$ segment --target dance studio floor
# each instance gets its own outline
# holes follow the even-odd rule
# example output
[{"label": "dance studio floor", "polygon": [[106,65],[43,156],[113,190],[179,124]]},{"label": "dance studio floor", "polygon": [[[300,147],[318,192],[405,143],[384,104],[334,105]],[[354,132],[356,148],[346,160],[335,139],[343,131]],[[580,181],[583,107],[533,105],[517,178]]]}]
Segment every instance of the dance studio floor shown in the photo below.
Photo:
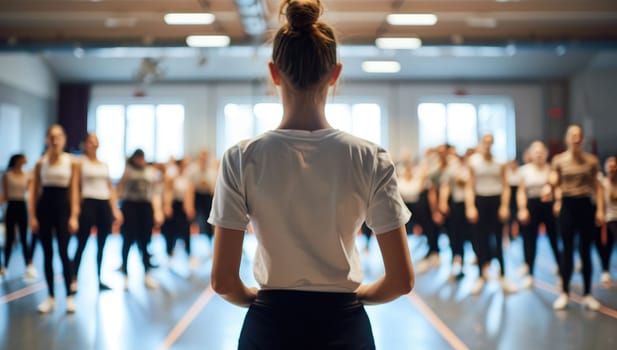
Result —
[{"label": "dance studio floor", "polygon": [[[190,273],[180,243],[173,260],[168,264],[161,237],[155,236],[151,248],[160,267],[152,271],[161,286],[158,290],[147,290],[143,284],[143,274],[136,248],[131,251],[129,266],[129,291],[123,291],[122,275],[116,271],[121,262],[119,255],[121,238],[114,234],[108,241],[103,268],[103,279],[114,289],[98,294],[95,272],[95,241],[91,239],[85,254],[80,274],[76,313],[69,315],[64,312],[64,288],[61,280],[59,259],[56,257],[56,308],[50,315],[37,314],[36,305],[46,297],[46,288],[41,276],[37,281],[27,283],[22,280],[24,268],[19,250],[14,251],[10,272],[0,283],[0,349],[137,349],[196,349],[219,350],[235,349],[245,310],[231,305],[213,293],[209,286],[210,246],[202,235],[193,237],[194,249],[203,263],[195,272]],[[599,260],[594,251],[594,294],[604,306],[598,313],[585,310],[578,303],[582,285],[580,274],[575,274],[572,284],[573,297],[568,311],[553,312],[552,304],[558,292],[555,286],[554,265],[546,240],[543,236],[539,241],[536,286],[505,297],[496,281],[491,281],[479,296],[470,296],[469,292],[477,274],[475,266],[469,264],[465,267],[466,277],[458,282],[449,282],[449,263],[417,277],[415,289],[412,293],[385,305],[367,307],[378,350],[421,349],[617,349],[617,287],[599,287]],[[517,272],[522,260],[522,243],[520,239],[512,242],[506,250],[507,274],[511,281],[520,285],[521,279]],[[381,262],[375,240],[364,260],[367,281],[381,274]],[[254,283],[251,272],[251,256],[255,246],[254,236],[248,235],[246,241],[242,267],[245,282]],[[426,246],[423,238],[413,235],[409,240],[414,262],[424,255]],[[442,238],[442,263],[450,260],[446,239]],[[37,268],[42,276],[42,251],[39,246],[35,255]],[[359,237],[358,246],[363,245],[363,238]],[[617,271],[614,257],[612,271]]]}]

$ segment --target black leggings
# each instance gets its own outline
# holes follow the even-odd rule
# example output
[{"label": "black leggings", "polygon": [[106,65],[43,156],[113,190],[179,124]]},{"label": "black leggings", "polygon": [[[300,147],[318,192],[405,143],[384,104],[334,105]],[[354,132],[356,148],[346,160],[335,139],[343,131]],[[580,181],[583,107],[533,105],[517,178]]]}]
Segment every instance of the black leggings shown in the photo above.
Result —
[{"label": "black leggings", "polygon": [[122,255],[123,260],[122,269],[124,274],[127,274],[127,268],[128,256],[131,245],[136,242],[142,256],[142,260],[146,273],[150,268],[149,255],[147,248],[149,242],[152,235],[152,230],[154,226],[153,209],[151,203],[146,201],[131,201],[125,200],[122,204],[122,209],[124,220],[121,230],[123,238]]},{"label": "black leggings", "polygon": [[211,239],[214,233],[212,225],[207,221],[210,215],[211,210],[212,206],[213,196],[209,194],[195,192],[195,218],[199,224],[200,232],[205,234]]},{"label": "black leggings", "polygon": [[28,220],[27,210],[25,201],[8,200],[5,220],[6,230],[6,238],[4,250],[5,256],[4,266],[8,268],[9,263],[16,234],[15,229],[18,227],[24,260],[26,264],[30,264],[32,261],[32,254],[33,254],[36,241],[34,235],[31,239],[30,243],[28,244],[27,226]]},{"label": "black leggings", "polygon": [[617,235],[617,221],[612,221],[607,223],[607,231],[606,244],[602,244],[601,232],[601,228],[596,228],[596,240],[595,238],[596,247],[600,256],[602,269],[605,273],[610,270],[610,261],[613,250],[613,246]]},{"label": "black leggings", "polygon": [[266,350],[309,349],[366,350],[375,349],[374,341],[370,322],[363,306],[357,299],[355,293],[333,293],[275,290],[259,291],[257,298],[251,305],[245,317],[239,340],[238,350],[268,349]]},{"label": "black leggings", "polygon": [[187,255],[191,254],[190,222],[189,221],[184,210],[183,202],[179,201],[174,201],[172,205],[173,212],[172,217],[165,222],[162,228],[163,234],[166,240],[167,254],[171,256],[173,253],[177,239],[182,239],[185,243],[185,248]]},{"label": "black leggings", "polygon": [[468,239],[470,227],[470,225],[466,217],[465,210],[465,206],[464,202],[450,202],[450,213],[448,223],[448,232],[452,253],[452,257],[458,256],[464,261],[464,242]]},{"label": "black leggings", "polygon": [[503,257],[502,234],[503,224],[499,221],[498,212],[501,203],[501,199],[498,194],[497,196],[476,196],[476,205],[478,212],[478,222],[473,225],[473,242],[478,259],[478,266],[481,277],[483,267],[489,263],[493,257],[497,258],[501,268],[501,276],[505,276],[505,266]]},{"label": "black leggings", "polygon": [[584,294],[590,294],[591,290],[591,278],[592,272],[591,251],[591,243],[594,238],[595,229],[595,215],[591,201],[589,197],[563,197],[559,220],[559,227],[563,243],[560,268],[562,280],[562,288],[564,293],[569,293],[570,281],[573,269],[574,242],[576,233],[578,233],[579,253],[582,263],[582,269],[584,285]]},{"label": "black leggings", "polygon": [[538,198],[529,198],[527,207],[529,212],[529,224],[522,226],[522,232],[524,239],[524,253],[525,261],[529,268],[529,274],[533,276],[537,247],[538,230],[540,223],[544,223],[551,247],[553,255],[558,266],[560,261],[560,256],[556,225],[556,219],[553,214],[553,202],[543,202]]},{"label": "black leggings", "polygon": [[434,223],[428,199],[428,191],[426,190],[420,193],[418,202],[413,203],[409,203],[409,207],[413,214],[410,220],[407,224],[409,234],[414,224],[418,224],[422,229],[422,233],[426,236],[429,249],[426,255],[428,257],[430,254],[439,252],[438,240],[439,234],[439,227]]},{"label": "black leggings", "polygon": [[79,221],[78,244],[73,263],[74,272],[74,278],[77,278],[78,271],[80,266],[82,256],[93,226],[97,227],[97,275],[100,281],[103,251],[107,236],[110,234],[113,220],[113,216],[111,210],[109,200],[100,200],[87,198],[82,201],[81,212]]},{"label": "black leggings", "polygon": [[53,233],[55,232],[60,256],[63,268],[63,275],[67,295],[73,294],[70,289],[70,285],[72,278],[72,267],[68,254],[68,246],[70,235],[68,229],[68,222],[70,214],[70,206],[67,188],[53,187],[44,187],[40,199],[38,200],[36,212],[39,223],[39,236],[44,252],[44,264],[45,276],[48,288],[48,293],[52,298],[54,294],[53,252]]}]

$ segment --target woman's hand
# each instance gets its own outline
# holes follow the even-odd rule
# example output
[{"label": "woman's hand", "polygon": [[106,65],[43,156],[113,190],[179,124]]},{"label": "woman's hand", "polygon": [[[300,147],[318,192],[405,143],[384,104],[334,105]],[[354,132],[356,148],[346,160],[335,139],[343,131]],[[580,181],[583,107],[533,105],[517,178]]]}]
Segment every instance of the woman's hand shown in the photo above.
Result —
[{"label": "woman's hand", "polygon": [[38,234],[39,230],[39,223],[38,219],[34,216],[31,216],[30,220],[30,224],[31,230],[33,234]]},{"label": "woman's hand", "polygon": [[68,224],[68,228],[69,232],[73,234],[78,232],[79,226],[79,222],[77,217],[73,215],[69,218]]}]

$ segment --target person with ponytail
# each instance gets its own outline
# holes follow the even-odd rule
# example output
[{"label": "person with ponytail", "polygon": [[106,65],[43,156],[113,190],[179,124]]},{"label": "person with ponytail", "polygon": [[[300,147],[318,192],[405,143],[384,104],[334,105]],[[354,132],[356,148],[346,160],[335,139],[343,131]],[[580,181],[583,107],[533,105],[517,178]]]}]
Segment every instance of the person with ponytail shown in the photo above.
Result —
[{"label": "person with ponytail", "polygon": [[36,164],[31,187],[29,204],[31,216],[30,221],[32,232],[38,235],[44,251],[44,263],[45,277],[48,289],[48,297],[38,307],[38,311],[43,314],[51,312],[55,306],[55,300],[53,262],[53,241],[55,235],[62,264],[65,289],[67,297],[66,302],[66,311],[70,313],[75,312],[74,292],[70,288],[72,277],[72,265],[68,255],[68,249],[70,234],[77,232],[80,212],[79,189],[80,166],[78,161],[64,150],[66,143],[66,134],[63,127],[59,125],[53,125],[47,130],[46,142],[47,150]]},{"label": "person with ponytail", "polygon": [[32,262],[32,258],[36,241],[33,236],[28,242],[28,216],[26,200],[26,193],[31,181],[31,177],[29,173],[24,172],[22,168],[27,162],[27,157],[23,154],[15,154],[10,158],[7,170],[2,177],[2,196],[0,196],[0,204],[7,202],[5,218],[5,231],[4,264],[0,260],[0,277],[5,275],[8,268],[11,255],[17,226],[19,234],[26,270],[24,276],[25,280],[32,280],[38,277],[38,273]]},{"label": "person with ponytail", "polygon": [[[281,2],[280,13],[287,19],[274,36],[272,60],[269,64],[270,77],[282,96],[283,118],[278,128],[237,144],[226,151],[222,159],[209,222],[215,226],[213,261],[211,278],[213,289],[230,303],[249,308],[240,333],[238,349],[376,349],[371,326],[363,304],[384,303],[410,292],[414,284],[414,275],[404,226],[411,216],[398,190],[395,167],[388,153],[380,146],[332,128],[326,120],[325,107],[329,88],[336,84],[343,66],[337,60],[337,45],[332,27],[319,20],[324,8],[318,0],[289,0]],[[373,283],[363,284],[363,273],[355,236],[364,221],[375,234],[383,257],[385,273]],[[250,221],[258,242],[253,271],[260,289],[245,286],[239,273],[245,230]]]}]

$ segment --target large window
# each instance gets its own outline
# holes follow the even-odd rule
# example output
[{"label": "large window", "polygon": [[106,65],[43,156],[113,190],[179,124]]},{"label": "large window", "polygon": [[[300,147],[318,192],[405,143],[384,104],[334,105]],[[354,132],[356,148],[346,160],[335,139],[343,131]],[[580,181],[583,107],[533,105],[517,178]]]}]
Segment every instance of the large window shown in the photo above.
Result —
[{"label": "large window", "polygon": [[[274,129],[280,124],[283,113],[283,109],[281,103],[270,103],[264,102],[252,104],[248,103],[243,104],[233,103],[226,104],[223,109],[223,127],[221,131],[224,137],[219,143],[219,156],[228,148],[242,140],[256,136],[266,131]],[[328,103],[326,107],[326,118],[333,128],[348,132],[354,135],[384,146],[384,141],[382,137],[382,110],[380,105],[376,103]]]},{"label": "large window", "polygon": [[126,158],[136,149],[140,148],[144,150],[147,161],[165,162],[171,157],[180,158],[184,156],[184,106],[176,104],[132,104],[128,105],[114,104],[106,104],[97,106],[95,111],[96,133],[99,139],[99,149],[98,154],[100,159],[109,165],[111,177],[117,180],[123,173]]},{"label": "large window", "polygon": [[495,140],[492,151],[497,159],[504,161],[515,158],[516,152],[513,109],[511,103],[501,101],[477,102],[431,102],[423,102],[418,105],[419,135],[419,146],[421,152],[427,149],[447,142],[457,148],[457,153],[462,154],[468,149],[476,146],[481,136],[488,133],[493,134]]}]

